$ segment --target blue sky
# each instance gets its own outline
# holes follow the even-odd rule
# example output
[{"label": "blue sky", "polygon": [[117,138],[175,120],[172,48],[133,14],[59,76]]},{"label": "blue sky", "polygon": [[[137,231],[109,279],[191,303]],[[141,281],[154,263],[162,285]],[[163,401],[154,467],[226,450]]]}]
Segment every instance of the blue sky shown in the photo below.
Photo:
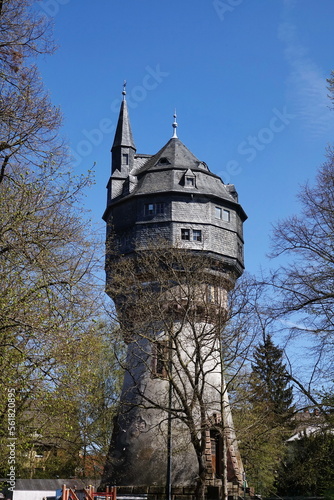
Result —
[{"label": "blue sky", "polygon": [[333,0],[116,0],[40,0],[35,7],[54,20],[56,41],[59,47],[55,55],[41,60],[39,66],[46,86],[50,91],[53,102],[61,107],[64,115],[63,135],[67,138],[73,153],[76,173],[85,173],[95,163],[96,183],[85,199],[86,208],[92,211],[91,216],[100,225],[106,201],[106,186],[110,173],[110,154],[122,91],[123,80],[127,79],[127,97],[134,137],[138,153],[155,154],[172,136],[173,112],[176,107],[179,139],[200,159],[207,163],[211,171],[221,176],[224,181],[234,183],[239,194],[239,200],[249,217],[245,224],[245,257],[247,271],[256,273],[270,264],[266,257],[272,223],[299,210],[296,197],[300,184],[314,179],[317,169],[324,161],[326,148],[333,140],[334,111],[330,110],[326,80],[334,66]]}]

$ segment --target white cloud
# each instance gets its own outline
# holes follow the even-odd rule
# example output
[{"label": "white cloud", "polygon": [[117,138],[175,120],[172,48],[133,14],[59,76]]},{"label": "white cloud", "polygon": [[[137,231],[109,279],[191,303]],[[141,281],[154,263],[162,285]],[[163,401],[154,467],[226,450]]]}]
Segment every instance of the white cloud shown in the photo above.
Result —
[{"label": "white cloud", "polygon": [[[314,136],[320,136],[327,133],[333,127],[334,119],[334,114],[329,108],[330,103],[328,97],[328,92],[326,79],[330,75],[324,75],[321,69],[308,55],[307,48],[302,45],[298,39],[297,27],[290,22],[286,21],[279,25],[278,35],[280,40],[284,43],[285,47],[284,51],[286,59],[290,67],[290,74],[287,80],[288,92],[288,97],[293,101],[294,109],[302,121],[305,128]],[[293,4],[294,0],[284,0],[284,4],[290,8]]]}]

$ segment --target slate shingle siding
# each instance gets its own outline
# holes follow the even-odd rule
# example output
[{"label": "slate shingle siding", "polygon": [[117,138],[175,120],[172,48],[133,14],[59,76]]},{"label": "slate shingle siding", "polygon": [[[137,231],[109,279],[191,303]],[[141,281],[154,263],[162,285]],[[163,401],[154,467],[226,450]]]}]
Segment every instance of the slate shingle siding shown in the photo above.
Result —
[{"label": "slate shingle siding", "polygon": [[[233,185],[225,185],[219,177],[211,173],[205,163],[199,161],[184,145],[178,138],[169,141],[155,156],[141,155],[139,167],[135,156],[133,161],[122,172],[122,165],[113,164],[113,171],[108,186],[108,204],[104,217],[110,229],[108,238],[114,232],[114,239],[122,253],[130,253],[137,249],[143,249],[151,240],[155,241],[159,238],[167,240],[174,246],[210,252],[229,263],[234,262],[237,269],[237,274],[241,274],[243,267],[243,244],[242,223],[246,219],[246,215],[237,200],[237,195]],[[181,229],[190,229],[189,241],[181,238]],[[200,241],[194,240],[193,230],[202,232]],[[221,207],[222,218],[217,218],[216,207]],[[194,180],[187,183],[187,178]],[[227,216],[230,220],[224,220]]]}]

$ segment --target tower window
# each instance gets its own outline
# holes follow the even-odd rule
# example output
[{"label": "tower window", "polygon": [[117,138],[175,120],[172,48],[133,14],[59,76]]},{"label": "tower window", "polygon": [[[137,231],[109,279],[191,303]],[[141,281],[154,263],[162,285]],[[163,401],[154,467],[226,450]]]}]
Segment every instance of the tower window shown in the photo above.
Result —
[{"label": "tower window", "polygon": [[241,259],[243,259],[243,247],[241,243],[239,242],[238,241],[237,246],[238,258]]},{"label": "tower window", "polygon": [[222,209],[221,207],[216,206],[215,209],[215,218],[220,219],[224,221],[229,222],[230,220],[230,211],[226,209]]},{"label": "tower window", "polygon": [[216,205],[215,210],[215,217],[219,219],[223,218],[222,217],[222,209],[221,207],[217,207]]},{"label": "tower window", "polygon": [[145,204],[144,209],[145,216],[146,215],[154,215],[155,211],[155,207],[154,204]]},{"label": "tower window", "polygon": [[213,303],[218,304],[218,288],[212,285],[207,285],[207,300],[209,303]]},{"label": "tower window", "polygon": [[184,240],[190,240],[190,229],[181,229],[181,239]]},{"label": "tower window", "polygon": [[226,209],[223,209],[222,215],[223,215],[222,219],[225,221],[229,222],[230,220],[230,211]]},{"label": "tower window", "polygon": [[189,240],[196,241],[202,241],[202,231],[200,230],[193,230],[182,228],[181,231],[181,239],[184,240],[191,241]]},{"label": "tower window", "polygon": [[195,178],[193,177],[187,176],[185,180],[185,185],[188,187],[193,187],[195,184]]},{"label": "tower window", "polygon": [[153,347],[153,364],[152,368],[153,376],[163,378],[167,378],[167,370],[168,348],[166,340],[161,342],[157,342]]},{"label": "tower window", "polygon": [[193,230],[193,241],[202,241],[202,231],[200,230]]},{"label": "tower window", "polygon": [[212,467],[214,473],[216,478],[221,478],[223,473],[222,468],[223,451],[222,444],[222,438],[218,431],[210,430],[211,451]]},{"label": "tower window", "polygon": [[165,204],[163,203],[157,203],[155,209],[156,207],[156,214],[164,214],[165,210]]},{"label": "tower window", "polygon": [[145,216],[154,215],[160,215],[165,213],[165,203],[159,203],[153,204],[155,203],[144,204],[144,214]]},{"label": "tower window", "polygon": [[122,164],[124,165],[128,165],[129,163],[129,154],[123,154],[122,157]]}]

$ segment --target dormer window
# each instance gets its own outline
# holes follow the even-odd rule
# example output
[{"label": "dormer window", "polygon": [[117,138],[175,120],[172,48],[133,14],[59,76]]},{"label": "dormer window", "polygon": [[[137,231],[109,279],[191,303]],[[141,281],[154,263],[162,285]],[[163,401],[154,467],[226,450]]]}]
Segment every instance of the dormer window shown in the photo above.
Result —
[{"label": "dormer window", "polygon": [[188,188],[192,188],[196,187],[196,178],[192,171],[189,168],[185,173],[183,179],[184,186]]},{"label": "dormer window", "polygon": [[170,164],[169,160],[165,157],[163,157],[159,160],[159,164]]},{"label": "dormer window", "polygon": [[167,157],[161,157],[156,163],[155,165],[162,166],[166,166],[171,164],[171,163]]}]

